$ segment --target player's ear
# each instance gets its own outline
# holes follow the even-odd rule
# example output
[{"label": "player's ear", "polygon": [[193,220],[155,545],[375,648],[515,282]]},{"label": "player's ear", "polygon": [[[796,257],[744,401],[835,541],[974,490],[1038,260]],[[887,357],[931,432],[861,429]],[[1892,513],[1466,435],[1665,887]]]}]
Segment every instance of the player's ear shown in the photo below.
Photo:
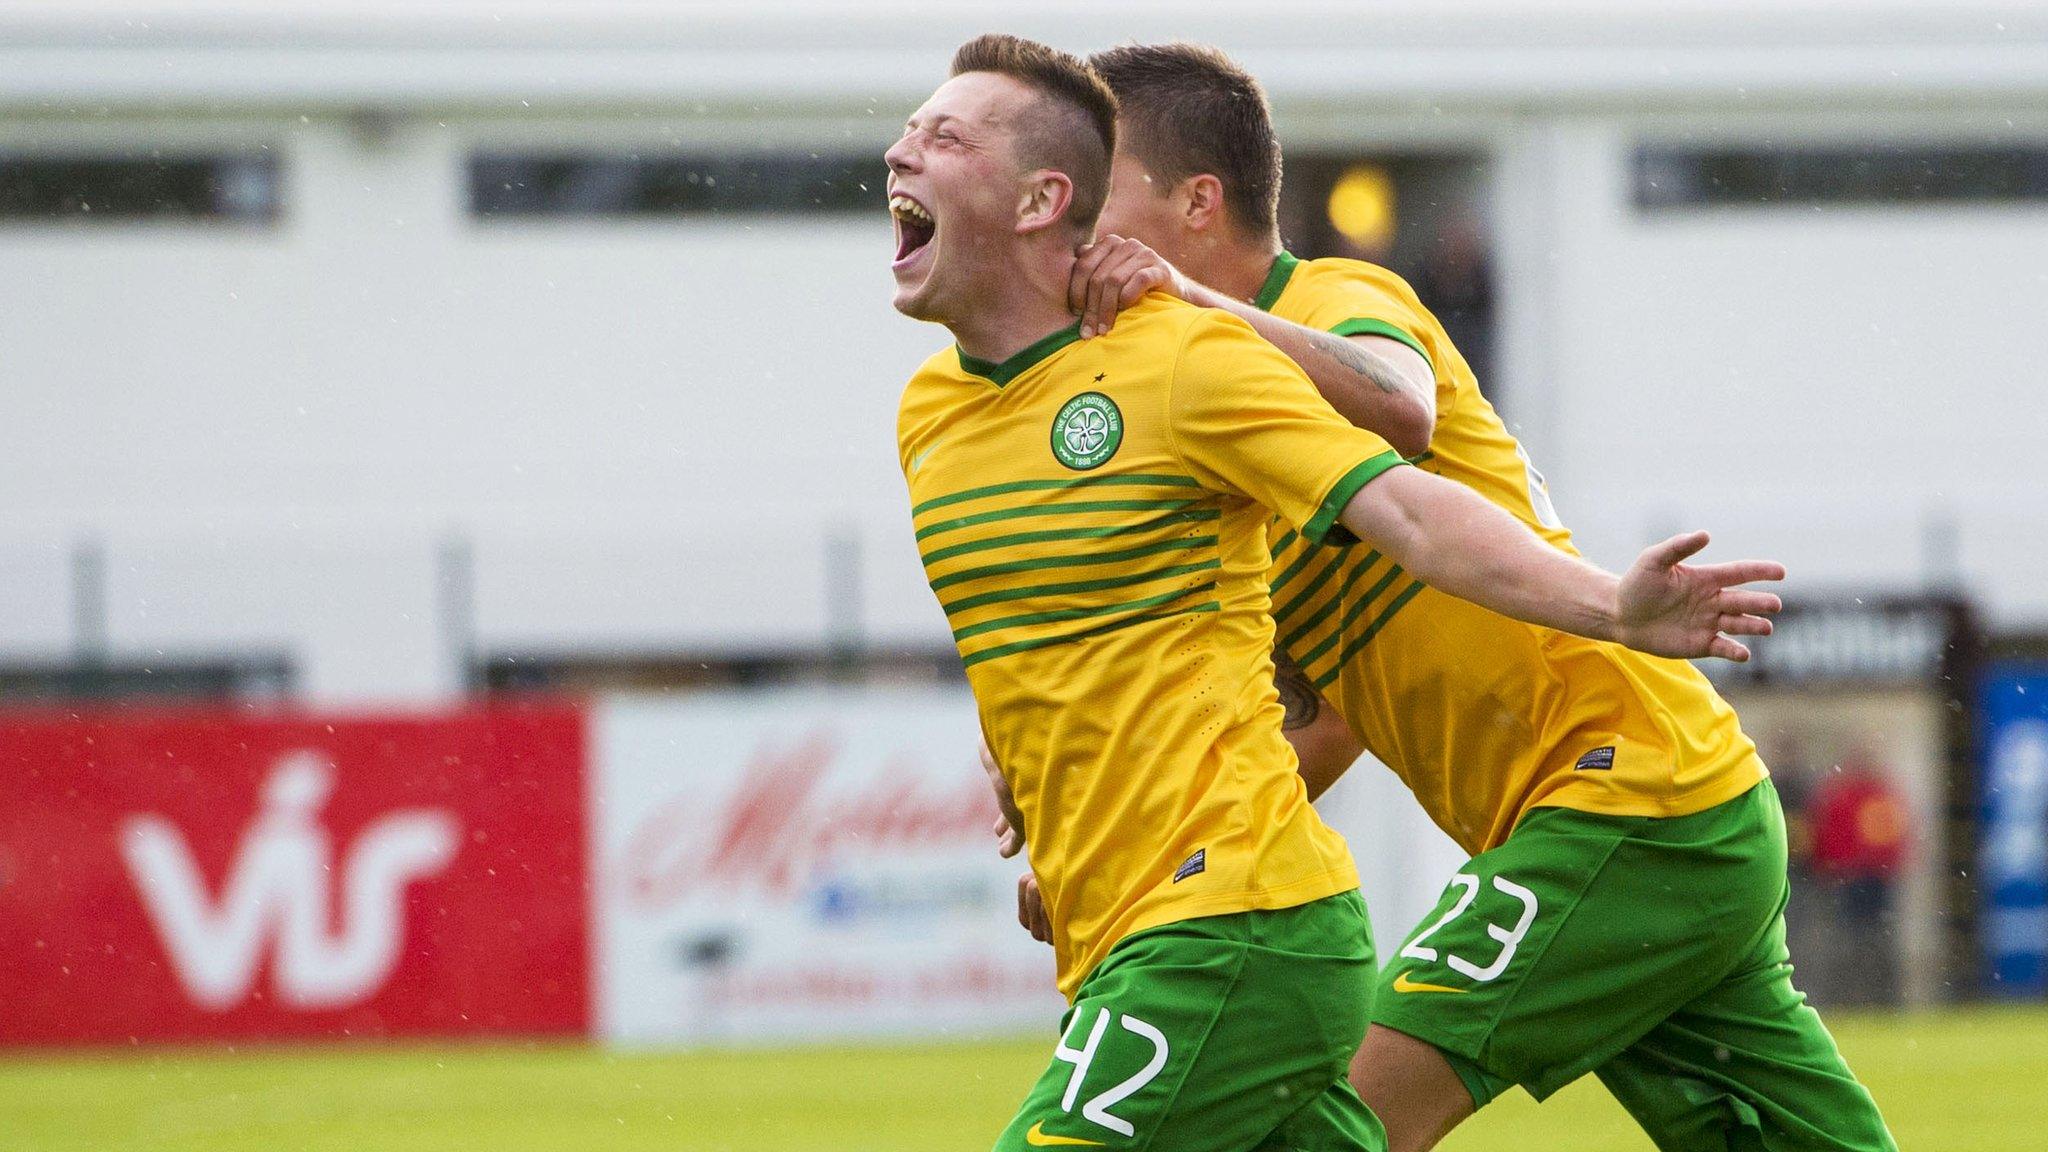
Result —
[{"label": "player's ear", "polygon": [[1180,184],[1178,199],[1184,222],[1191,231],[1204,231],[1220,221],[1223,202],[1223,188],[1219,178],[1211,174],[1197,174],[1184,179]]},{"label": "player's ear", "polygon": [[1026,179],[1020,198],[1015,229],[1020,235],[1040,231],[1062,221],[1071,205],[1073,197],[1073,181],[1065,174],[1052,169],[1034,171]]}]

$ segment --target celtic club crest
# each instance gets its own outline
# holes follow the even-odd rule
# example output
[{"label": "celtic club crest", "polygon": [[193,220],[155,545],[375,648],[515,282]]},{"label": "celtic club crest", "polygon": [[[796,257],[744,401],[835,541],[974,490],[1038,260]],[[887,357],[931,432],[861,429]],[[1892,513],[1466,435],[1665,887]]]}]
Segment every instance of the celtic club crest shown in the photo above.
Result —
[{"label": "celtic club crest", "polygon": [[1121,413],[1114,401],[1104,394],[1091,391],[1075,396],[1061,407],[1052,425],[1051,446],[1054,456],[1066,467],[1076,470],[1090,470],[1108,461],[1120,446],[1123,436]]}]

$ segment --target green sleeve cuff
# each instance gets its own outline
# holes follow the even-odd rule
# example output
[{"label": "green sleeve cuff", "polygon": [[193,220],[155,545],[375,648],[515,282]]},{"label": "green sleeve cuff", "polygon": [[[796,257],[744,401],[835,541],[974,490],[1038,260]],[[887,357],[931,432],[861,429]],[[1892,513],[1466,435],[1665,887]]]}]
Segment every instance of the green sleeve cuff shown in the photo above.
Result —
[{"label": "green sleeve cuff", "polygon": [[1343,337],[1358,335],[1378,336],[1393,339],[1412,348],[1425,359],[1434,373],[1435,366],[1429,352],[1415,336],[1408,331],[1386,321],[1369,318],[1355,318],[1342,322],[1330,329],[1332,334]]},{"label": "green sleeve cuff", "polygon": [[1368,483],[1393,467],[1408,464],[1397,451],[1390,449],[1360,463],[1344,474],[1331,489],[1307,524],[1302,526],[1301,535],[1315,543],[1355,543],[1353,534],[1338,522],[1338,518],[1351,499]]}]

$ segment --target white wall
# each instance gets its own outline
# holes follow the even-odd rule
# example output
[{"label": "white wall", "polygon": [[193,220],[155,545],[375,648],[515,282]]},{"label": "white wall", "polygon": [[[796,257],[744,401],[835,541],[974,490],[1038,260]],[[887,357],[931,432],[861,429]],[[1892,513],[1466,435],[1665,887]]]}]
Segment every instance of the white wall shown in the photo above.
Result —
[{"label": "white wall", "polygon": [[[103,541],[111,566],[111,641],[119,654],[253,647],[292,652],[314,696],[411,696],[458,684],[435,619],[436,551],[452,535],[473,540],[484,648],[705,648],[815,646],[825,625],[827,534],[860,540],[871,601],[864,615],[879,635],[944,639],[926,591],[901,577],[903,491],[894,461],[893,413],[900,382],[945,337],[888,309],[886,220],[738,218],[715,222],[482,222],[466,219],[465,159],[471,143],[505,135],[493,121],[415,122],[384,143],[361,141],[340,120],[86,125],[63,121],[0,125],[0,147],[217,140],[270,144],[285,156],[285,215],[274,230],[184,226],[16,227],[1,233],[0,383],[11,417],[0,424],[0,532],[14,547],[0,658],[47,650],[69,622],[61,555],[81,535]],[[607,128],[571,124],[550,130],[558,141]]]},{"label": "white wall", "polygon": [[1548,261],[1533,271],[1516,327],[1522,353],[1541,369],[1517,414],[1562,512],[1592,554],[1619,565],[1650,538],[1697,525],[1719,530],[1724,550],[1781,556],[1805,586],[1911,587],[1959,576],[2002,623],[2048,623],[2048,587],[2036,575],[2048,562],[2048,392],[2039,385],[2045,348],[2037,319],[2048,297],[2048,206],[1738,207],[1642,213],[1631,204],[1629,161],[1637,140],[1856,141],[1930,135],[2042,144],[2040,127],[1984,131],[2010,117],[1965,109],[1933,122],[1870,124],[1848,116],[1817,124],[1792,116],[1744,123],[1587,117],[1547,130]]},{"label": "white wall", "polygon": [[[128,657],[249,651],[289,655],[309,696],[347,701],[436,696],[462,683],[443,625],[437,556],[451,538],[470,542],[478,645],[488,651],[780,649],[824,644],[841,583],[856,587],[864,638],[890,646],[946,643],[907,534],[893,454],[893,408],[900,381],[944,336],[889,311],[885,222],[840,218],[485,223],[467,219],[463,164],[471,148],[516,142],[879,148],[895,110],[731,118],[674,110],[419,113],[379,140],[333,115],[33,115],[0,120],[0,147],[274,146],[284,159],[284,218],[270,230],[184,226],[0,228],[0,660],[59,658],[72,640],[68,550],[84,539],[106,548],[112,647]],[[2043,343],[2032,319],[2048,298],[2048,207],[1636,212],[1626,164],[1637,139],[2048,138],[2041,109],[1967,104],[1905,116],[1811,107],[1735,115],[1664,112],[1457,116],[1386,108],[1344,118],[1325,99],[1281,107],[1283,128],[1318,142],[1410,147],[1439,138],[1495,150],[1506,407],[1590,552],[1617,565],[1653,535],[1700,523],[1722,534],[1718,551],[1781,555],[1807,585],[1893,586],[1956,572],[2003,623],[2048,622],[2048,504],[2036,461],[2048,452],[2048,399],[2036,379]],[[1954,522],[1957,554],[1927,557],[1930,522]]]}]

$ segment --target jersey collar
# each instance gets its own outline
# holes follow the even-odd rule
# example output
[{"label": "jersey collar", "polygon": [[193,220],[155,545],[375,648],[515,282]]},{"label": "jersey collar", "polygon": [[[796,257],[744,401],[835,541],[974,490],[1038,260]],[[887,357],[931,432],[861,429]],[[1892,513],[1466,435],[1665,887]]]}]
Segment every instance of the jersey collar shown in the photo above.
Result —
[{"label": "jersey collar", "polygon": [[1283,293],[1300,261],[1289,252],[1282,250],[1275,259],[1264,283],[1252,302],[1254,307],[1262,311],[1270,311]]},{"label": "jersey collar", "polygon": [[956,351],[961,369],[968,374],[983,378],[1000,388],[1049,356],[1080,338],[1080,323],[1076,322],[1037,341],[1000,363],[974,358],[956,346]]}]

